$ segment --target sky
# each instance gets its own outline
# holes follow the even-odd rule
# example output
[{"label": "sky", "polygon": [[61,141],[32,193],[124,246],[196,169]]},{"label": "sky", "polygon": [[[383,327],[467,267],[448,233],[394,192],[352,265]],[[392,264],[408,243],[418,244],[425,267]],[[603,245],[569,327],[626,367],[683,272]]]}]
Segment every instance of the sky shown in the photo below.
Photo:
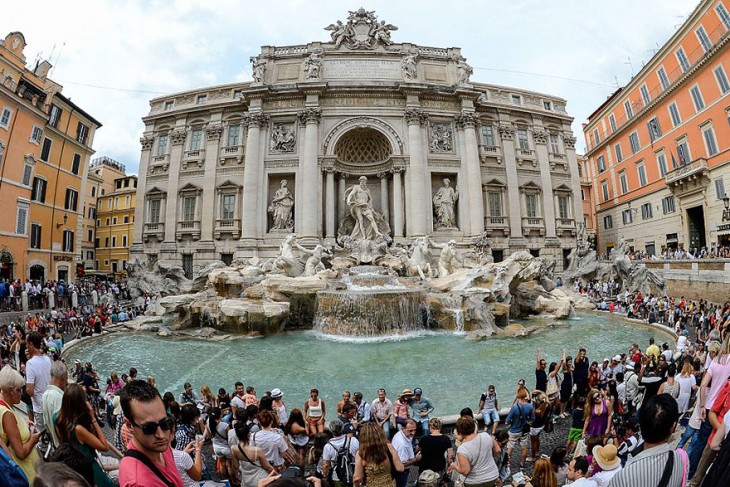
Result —
[{"label": "sky", "polygon": [[329,33],[322,29],[337,20],[346,20],[348,10],[374,10],[379,19],[398,26],[391,40],[433,47],[459,47],[474,69],[473,81],[533,90],[566,98],[568,113],[575,118],[573,125],[579,154],[585,150],[581,124],[615,89],[626,84],[671,36],[697,5],[696,0],[508,0],[395,1],[361,0],[351,3],[340,0],[281,0],[263,3],[228,0],[87,0],[36,0],[31,10],[16,2],[3,8],[0,17],[0,36],[18,30],[26,36],[26,61],[31,69],[39,58],[49,60],[54,66],[49,76],[64,87],[62,92],[103,124],[93,142],[95,157],[108,156],[126,165],[129,173],[138,172],[140,149],[139,139],[144,128],[141,118],[149,113],[149,100],[161,95],[214,85],[251,80],[250,57],[259,53],[262,45],[282,46],[329,40]]}]

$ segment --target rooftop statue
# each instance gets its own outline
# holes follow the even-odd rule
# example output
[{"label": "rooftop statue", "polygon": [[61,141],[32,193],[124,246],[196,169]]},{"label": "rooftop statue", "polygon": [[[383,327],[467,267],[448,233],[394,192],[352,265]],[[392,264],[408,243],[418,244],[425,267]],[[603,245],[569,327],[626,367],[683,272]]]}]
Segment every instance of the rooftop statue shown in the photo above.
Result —
[{"label": "rooftop statue", "polygon": [[380,46],[388,46],[393,44],[390,35],[391,31],[397,30],[397,27],[384,21],[378,21],[377,17],[373,11],[366,11],[363,7],[355,11],[348,11],[347,23],[338,20],[336,23],[328,25],[325,30],[330,31],[331,39],[337,49],[343,45],[349,49],[374,49]]}]

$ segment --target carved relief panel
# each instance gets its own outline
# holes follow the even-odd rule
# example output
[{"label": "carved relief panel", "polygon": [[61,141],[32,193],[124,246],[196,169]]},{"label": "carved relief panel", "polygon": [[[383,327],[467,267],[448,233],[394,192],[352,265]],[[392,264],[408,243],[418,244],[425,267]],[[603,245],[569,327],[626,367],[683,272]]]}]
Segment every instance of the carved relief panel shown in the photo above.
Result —
[{"label": "carved relief panel", "polygon": [[454,145],[453,136],[453,129],[451,123],[431,123],[429,137],[429,147],[431,152],[453,152]]}]

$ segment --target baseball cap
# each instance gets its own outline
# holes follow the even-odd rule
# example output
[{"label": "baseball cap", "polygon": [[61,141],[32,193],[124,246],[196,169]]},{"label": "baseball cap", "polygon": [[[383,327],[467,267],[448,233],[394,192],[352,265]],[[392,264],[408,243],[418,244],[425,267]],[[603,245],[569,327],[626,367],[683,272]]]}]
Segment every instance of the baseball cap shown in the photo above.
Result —
[{"label": "baseball cap", "polygon": [[422,395],[422,389],[418,387],[416,387],[413,391],[414,395],[418,396]]}]

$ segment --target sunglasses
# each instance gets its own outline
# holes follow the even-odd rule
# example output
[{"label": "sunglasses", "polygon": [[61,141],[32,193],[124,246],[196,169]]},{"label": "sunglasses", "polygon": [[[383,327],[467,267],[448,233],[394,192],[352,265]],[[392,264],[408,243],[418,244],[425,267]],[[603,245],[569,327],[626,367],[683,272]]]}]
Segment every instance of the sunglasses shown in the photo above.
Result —
[{"label": "sunglasses", "polygon": [[172,416],[168,416],[157,422],[150,422],[139,425],[130,419],[130,423],[134,426],[140,428],[140,429],[144,435],[154,435],[157,431],[158,427],[164,431],[169,431],[173,429],[175,425],[175,420]]}]

